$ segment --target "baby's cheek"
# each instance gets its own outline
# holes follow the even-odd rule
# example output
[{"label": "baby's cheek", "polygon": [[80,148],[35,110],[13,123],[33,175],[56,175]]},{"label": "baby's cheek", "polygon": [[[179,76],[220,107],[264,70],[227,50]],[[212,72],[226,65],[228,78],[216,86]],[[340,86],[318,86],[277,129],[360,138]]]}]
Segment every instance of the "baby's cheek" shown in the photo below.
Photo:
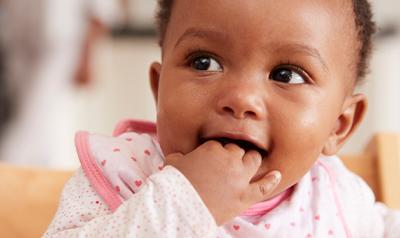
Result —
[{"label": "baby's cheek", "polygon": [[280,144],[277,140],[274,150],[274,163],[277,168],[284,170],[287,177],[289,177],[289,182],[295,182],[295,180],[304,175],[312,166],[318,158],[322,150],[324,143],[322,133],[317,133],[310,128],[301,128],[285,133],[279,134]]},{"label": "baby's cheek", "polygon": [[[302,124],[298,125],[287,125],[285,131],[279,134],[279,141],[285,151],[286,149],[291,156],[295,155],[297,156],[304,155],[314,155],[320,151],[325,137],[321,130],[310,124],[306,125],[307,124]],[[278,147],[278,140],[276,143]]]},{"label": "baby's cheek", "polygon": [[281,182],[279,186],[280,192],[290,187],[299,182],[302,178],[310,169],[313,165],[315,160],[314,159],[303,154],[298,154],[290,157],[289,158],[289,154],[287,157],[280,160],[277,163],[274,167],[281,172],[282,176]]},{"label": "baby's cheek", "polygon": [[320,117],[323,112],[314,110],[310,110],[298,114],[295,120],[297,122],[286,124],[288,139],[288,146],[290,146],[295,153],[301,153],[305,155],[313,157],[318,156],[322,150],[323,146],[325,143],[330,132],[329,127],[330,122],[326,118]]}]

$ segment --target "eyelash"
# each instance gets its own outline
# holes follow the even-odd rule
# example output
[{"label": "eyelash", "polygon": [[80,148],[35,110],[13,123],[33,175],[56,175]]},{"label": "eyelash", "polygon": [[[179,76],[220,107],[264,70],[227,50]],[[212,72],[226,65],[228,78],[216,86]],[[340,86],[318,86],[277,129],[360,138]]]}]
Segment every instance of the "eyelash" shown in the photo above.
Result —
[{"label": "eyelash", "polygon": [[279,65],[273,68],[272,68],[271,72],[272,72],[279,69],[284,69],[286,68],[294,71],[304,78],[304,79],[307,83],[311,83],[312,81],[310,76],[303,68],[303,67],[296,64],[289,60],[284,60],[286,61],[281,61],[276,65]]},{"label": "eyelash", "polygon": [[[185,66],[186,66],[190,67],[194,60],[199,57],[202,56],[210,57],[214,58],[221,66],[223,70],[224,66],[223,61],[221,58],[214,54],[208,51],[196,48],[197,49],[188,49],[184,55],[185,62]],[[287,68],[294,71],[304,78],[304,79],[307,83],[311,83],[312,81],[310,75],[304,70],[302,66],[298,66],[300,65],[294,63],[290,60],[285,60],[278,62],[277,66],[273,68],[272,68],[271,72],[272,72],[279,69]]]},{"label": "eyelash", "polygon": [[191,65],[195,59],[201,56],[209,57],[213,58],[219,63],[223,70],[224,67],[222,66],[224,65],[222,59],[216,55],[210,52],[204,50],[198,49],[188,49],[184,55],[185,62],[185,66],[191,66]]}]

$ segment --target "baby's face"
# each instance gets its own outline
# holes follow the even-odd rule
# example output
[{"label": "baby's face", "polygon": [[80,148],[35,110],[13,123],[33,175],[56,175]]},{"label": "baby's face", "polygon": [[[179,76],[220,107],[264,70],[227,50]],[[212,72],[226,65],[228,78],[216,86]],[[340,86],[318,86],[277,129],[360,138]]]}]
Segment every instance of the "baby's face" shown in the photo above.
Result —
[{"label": "baby's face", "polygon": [[[207,140],[215,139],[224,143],[233,142],[246,149],[258,149],[263,155],[263,162],[254,180],[274,168],[282,172],[282,181],[274,195],[294,184],[308,171],[335,133],[347,129],[346,119],[343,114],[352,97],[351,92],[355,74],[354,66],[356,51],[355,34],[353,29],[350,6],[342,1],[282,0],[278,1],[266,0],[176,0],[163,47],[163,65],[152,64],[152,80],[157,102],[157,125],[161,147],[166,155],[174,152],[189,153]],[[336,152],[330,147],[329,153]]]}]

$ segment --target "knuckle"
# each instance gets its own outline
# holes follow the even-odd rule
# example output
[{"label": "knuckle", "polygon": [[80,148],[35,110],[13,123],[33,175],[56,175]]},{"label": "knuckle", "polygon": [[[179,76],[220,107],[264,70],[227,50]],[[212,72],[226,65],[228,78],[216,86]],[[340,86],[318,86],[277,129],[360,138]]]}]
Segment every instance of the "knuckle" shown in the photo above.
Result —
[{"label": "knuckle", "polygon": [[236,145],[231,143],[227,143],[229,144],[224,145],[224,148],[228,150],[231,150],[235,149]]},{"label": "knuckle", "polygon": [[257,152],[253,152],[249,151],[251,152],[247,152],[245,156],[246,156],[246,159],[248,162],[249,167],[254,168],[252,167],[257,168],[261,165],[261,158]]},{"label": "knuckle", "polygon": [[247,152],[242,148],[236,145],[235,145],[237,148],[237,152],[243,155]]},{"label": "knuckle", "polygon": [[267,195],[269,192],[269,186],[264,184],[260,184],[262,185],[259,185],[259,190],[262,195]]},{"label": "knuckle", "polygon": [[236,154],[241,154],[241,155],[245,154],[245,150],[239,146],[235,144],[231,143],[227,144],[224,147],[229,151]]},{"label": "knuckle", "polygon": [[246,153],[253,155],[251,156],[256,157],[262,158],[261,157],[261,156],[259,152],[255,150],[251,150]]},{"label": "knuckle", "polygon": [[221,145],[219,142],[218,142],[214,140],[209,140],[211,141],[208,141],[204,144],[207,148],[212,149],[216,149],[222,146]]},{"label": "knuckle", "polygon": [[251,155],[253,163],[256,167],[259,167],[261,165],[262,159],[259,153],[257,152],[253,152]]}]

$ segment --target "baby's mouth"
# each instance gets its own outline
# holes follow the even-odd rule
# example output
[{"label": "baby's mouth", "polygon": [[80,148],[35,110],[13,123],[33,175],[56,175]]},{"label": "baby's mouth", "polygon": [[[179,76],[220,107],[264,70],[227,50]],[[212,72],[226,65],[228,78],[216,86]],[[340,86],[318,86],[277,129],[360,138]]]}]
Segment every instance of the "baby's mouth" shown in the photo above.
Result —
[{"label": "baby's mouth", "polygon": [[228,143],[235,144],[240,147],[247,152],[253,150],[259,152],[263,159],[267,157],[268,155],[268,151],[258,146],[250,141],[239,139],[234,139],[226,137],[215,137],[211,138],[204,138],[200,140],[201,144],[205,143],[206,141],[213,140],[217,141],[223,145],[230,144]]}]

